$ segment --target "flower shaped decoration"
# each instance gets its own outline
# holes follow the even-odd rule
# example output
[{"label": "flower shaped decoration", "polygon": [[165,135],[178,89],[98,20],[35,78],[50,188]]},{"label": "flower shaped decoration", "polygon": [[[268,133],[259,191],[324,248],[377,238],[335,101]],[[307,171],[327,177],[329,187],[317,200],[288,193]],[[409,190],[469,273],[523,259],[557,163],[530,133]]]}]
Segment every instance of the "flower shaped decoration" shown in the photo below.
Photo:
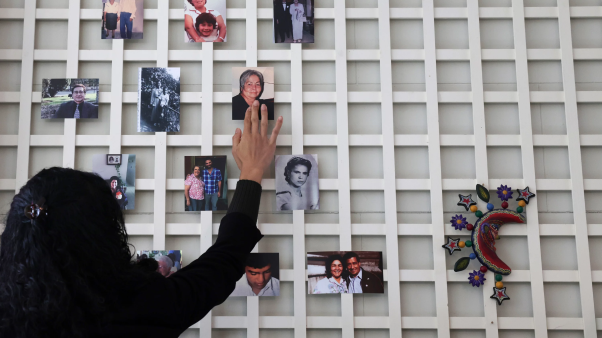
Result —
[{"label": "flower shaped decoration", "polygon": [[498,199],[499,198],[503,201],[507,201],[511,198],[513,193],[511,187],[509,187],[505,185],[499,185],[501,186],[497,188]]},{"label": "flower shaped decoration", "polygon": [[452,226],[454,226],[456,230],[461,230],[467,226],[466,218],[461,215],[455,215],[451,220]]},{"label": "flower shaped decoration", "polygon": [[480,285],[484,284],[484,283],[486,279],[483,273],[479,271],[475,270],[474,269],[472,273],[469,273],[469,277],[468,279],[470,283],[471,283],[473,287],[475,286],[480,287]]}]

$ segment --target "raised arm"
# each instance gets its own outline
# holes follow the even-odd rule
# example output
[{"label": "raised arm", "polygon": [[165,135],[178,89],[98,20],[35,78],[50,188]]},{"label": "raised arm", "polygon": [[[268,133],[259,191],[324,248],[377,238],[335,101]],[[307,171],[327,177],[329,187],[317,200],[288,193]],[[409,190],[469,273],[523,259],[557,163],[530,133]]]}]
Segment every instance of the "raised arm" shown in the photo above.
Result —
[{"label": "raised arm", "polygon": [[202,256],[166,280],[167,294],[174,302],[175,316],[179,321],[179,326],[184,330],[201,319],[215,306],[225,301],[235,288],[235,284],[244,272],[244,265],[248,255],[262,236],[256,226],[260,198],[262,189],[260,185],[264,170],[272,163],[276,146],[276,140],[283,121],[282,116],[278,120],[270,138],[267,135],[267,109],[263,108],[261,124],[258,118],[259,102],[255,102],[247,111],[244,122],[244,131],[237,129],[234,136],[232,153],[241,172],[234,196],[226,215],[221,221],[217,241]]}]

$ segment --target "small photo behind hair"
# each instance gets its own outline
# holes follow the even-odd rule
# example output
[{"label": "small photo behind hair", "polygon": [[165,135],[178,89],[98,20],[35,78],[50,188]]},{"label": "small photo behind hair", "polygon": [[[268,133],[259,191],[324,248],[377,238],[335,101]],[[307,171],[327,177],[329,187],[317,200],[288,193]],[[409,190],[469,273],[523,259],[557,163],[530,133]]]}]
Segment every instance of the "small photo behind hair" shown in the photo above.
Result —
[{"label": "small photo behind hair", "polygon": [[98,105],[99,79],[80,79],[69,78],[65,79],[42,79],[42,86],[41,119],[71,118],[84,119],[98,119]]},{"label": "small photo behind hair", "polygon": [[276,207],[277,211],[292,210],[319,210],[319,181],[317,155],[303,154],[305,155],[276,155],[275,162],[275,169]]},{"label": "small photo behind hair", "polygon": [[[92,171],[106,181],[110,188],[112,193],[122,210],[133,210],[135,207],[135,192],[136,170],[136,155],[132,154],[119,154],[120,158],[120,164],[107,164],[107,159],[112,156],[108,156],[116,154],[95,154],[92,158]],[[116,158],[113,155],[113,160]]]},{"label": "small photo behind hair", "polygon": [[142,250],[140,251],[136,251],[135,261],[138,266],[149,271],[155,271],[167,278],[182,268],[182,250]]},{"label": "small photo behind hair", "polygon": [[226,0],[183,0],[184,4],[184,31],[185,42],[189,43],[200,42],[226,42],[227,38],[226,15]]},{"label": "small photo behind hair", "polygon": [[260,104],[259,119],[261,119],[261,106],[264,105],[268,108],[268,120],[274,120],[274,99],[275,95],[274,88],[274,67],[232,67],[232,120],[244,120],[247,109],[252,105],[255,100],[258,100]]},{"label": "small photo behind hair", "polygon": [[356,293],[384,293],[383,274],[383,265],[382,252],[372,251],[329,251],[325,252],[307,252],[308,279],[308,294]]},{"label": "small photo behind hair", "polygon": [[241,278],[236,284],[235,290],[229,297],[248,296],[280,296],[279,253],[250,253],[245,264],[245,272]]},{"label": "small photo behind hair", "polygon": [[227,174],[226,170],[227,166],[227,156],[185,156],[183,177],[184,181],[184,211],[223,210],[228,210],[228,197]]}]

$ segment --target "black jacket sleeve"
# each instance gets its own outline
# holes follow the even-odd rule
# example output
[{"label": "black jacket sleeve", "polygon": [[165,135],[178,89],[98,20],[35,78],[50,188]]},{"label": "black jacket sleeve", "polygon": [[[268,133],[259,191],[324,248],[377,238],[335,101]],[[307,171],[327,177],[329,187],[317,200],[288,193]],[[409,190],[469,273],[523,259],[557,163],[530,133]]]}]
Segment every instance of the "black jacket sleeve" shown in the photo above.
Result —
[{"label": "black jacket sleeve", "polygon": [[248,255],[258,241],[263,237],[257,228],[254,220],[241,213],[229,213],[222,219],[217,240],[205,253],[192,263],[166,279],[167,287],[171,290],[167,293],[178,299],[175,311],[179,320],[181,329],[185,329],[199,321],[215,306],[224,302],[233,291],[236,283],[244,272],[244,265]]},{"label": "black jacket sleeve", "polygon": [[263,237],[256,226],[261,190],[261,185],[255,182],[243,180],[238,183],[231,206],[226,216],[222,218],[216,242],[202,255],[190,264],[166,279],[167,287],[171,290],[167,293],[178,299],[175,311],[180,323],[181,329],[185,329],[199,321],[215,306],[224,302],[233,291],[237,282],[244,273],[244,268],[247,257],[258,241]]}]

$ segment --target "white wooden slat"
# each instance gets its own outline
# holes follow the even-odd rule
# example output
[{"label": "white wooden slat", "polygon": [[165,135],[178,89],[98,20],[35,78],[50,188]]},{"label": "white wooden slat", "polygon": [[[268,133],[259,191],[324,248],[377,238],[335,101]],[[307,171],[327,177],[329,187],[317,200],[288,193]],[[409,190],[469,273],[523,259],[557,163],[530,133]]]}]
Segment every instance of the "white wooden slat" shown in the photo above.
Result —
[{"label": "white wooden slat", "polygon": [[[487,156],[487,141],[485,125],[485,113],[483,87],[483,74],[481,58],[481,42],[479,18],[479,5],[478,0],[468,0],[467,4],[468,16],[468,26],[470,53],[470,70],[471,78],[474,137],[476,173],[476,178],[478,182],[489,182]],[[484,286],[482,290],[483,294],[485,322],[488,323],[485,327],[487,338],[498,338],[497,303],[492,301],[489,297],[492,289],[495,284],[494,278],[486,278]],[[486,204],[482,201],[478,200],[478,205],[481,210],[486,210]]]},{"label": "white wooden slat", "polygon": [[[15,183],[12,187],[17,194],[19,188],[25,184],[29,177],[30,135],[32,100],[31,92],[33,85],[33,56],[35,36],[35,16],[36,0],[25,0],[22,18],[24,18],[23,27],[23,58],[21,61],[21,70],[20,93],[15,93],[15,102],[19,102],[19,122],[17,154],[16,173],[16,178]],[[19,14],[14,11],[7,11],[11,14]],[[0,93],[0,101],[5,96]]]},{"label": "white wooden slat", "polygon": [[[535,147],[553,147],[568,146],[568,137],[564,135],[533,135],[533,143]],[[521,146],[521,135],[486,135],[486,144],[489,147]],[[167,147],[185,147],[202,145],[202,137],[198,135],[167,135]],[[327,147],[336,146],[338,140],[337,135],[303,135],[303,146]],[[351,134],[349,138],[349,145],[358,147],[365,146],[370,147],[383,145],[382,135],[375,135]],[[440,146],[473,146],[475,142],[473,135],[440,135]],[[395,146],[428,146],[428,135],[394,135]],[[109,135],[76,135],[76,146],[109,146]],[[121,135],[121,140],[124,146],[155,146],[154,135]],[[31,138],[36,146],[63,146],[63,135],[32,135]],[[597,147],[602,146],[602,135],[580,135],[581,146],[588,146]],[[231,146],[231,135],[213,135],[213,142],[214,146]],[[0,145],[8,146],[17,144],[17,135],[0,135]],[[280,134],[278,141],[278,146],[291,146],[291,136]],[[586,190],[597,190],[586,185]],[[569,180],[562,186],[571,186]]]},{"label": "white wooden slat", "polygon": [[111,87],[110,130],[110,136],[109,153],[114,154],[121,154],[122,128],[122,108],[123,86],[124,46],[124,39],[117,39],[112,41],[112,48]]},{"label": "white wooden slat", "polygon": [[[572,6],[570,10],[570,17],[577,18],[596,18],[602,16],[602,6]],[[480,9],[479,17],[487,19],[497,19],[512,18],[512,11],[510,7],[486,7]],[[526,18],[558,18],[558,12],[557,7],[525,7],[525,14]],[[422,19],[422,8],[390,8],[390,19]],[[65,9],[45,8],[36,10],[36,18],[40,20],[68,20],[68,15]],[[436,8],[435,15],[436,19],[462,19],[467,18],[466,8]],[[346,14],[350,19],[376,19],[378,15],[374,8],[348,8]],[[19,19],[24,17],[24,10],[19,8],[8,8],[3,10],[0,19]],[[319,20],[326,19],[333,19],[335,15],[333,8],[315,8],[315,18]],[[101,14],[101,9],[81,9],[81,20],[97,20]],[[229,20],[244,20],[246,12],[241,8],[229,8],[226,15]],[[170,9],[168,14],[169,20],[183,21],[183,9]],[[145,20],[153,21],[158,19],[160,12],[156,9],[144,9]],[[272,19],[272,12],[270,8],[259,8],[257,17],[262,20]]]},{"label": "white wooden slat", "polygon": [[[304,338],[307,336],[306,327],[306,289],[304,280],[306,275],[305,268],[306,261],[304,225],[305,219],[303,210],[293,210],[293,262],[295,278],[293,294],[294,300],[294,334],[295,338]],[[292,128],[292,154],[303,154],[303,107],[302,96],[303,92],[302,85],[302,44],[291,44],[291,91],[292,95],[291,106],[291,124],[296,128]],[[321,183],[319,188],[322,189]]]},{"label": "white wooden slat", "polygon": [[[529,88],[525,20],[525,12],[523,0],[512,0],[514,44],[516,52],[516,69],[520,131],[522,144],[521,149],[524,182],[532,191],[537,192],[538,185],[536,183],[530,107],[532,98],[529,93]],[[543,279],[541,253],[541,246],[539,234],[539,219],[537,203],[529,203],[525,209],[528,216],[527,223],[527,239],[529,250],[529,263],[531,275],[531,283],[535,337],[540,338],[547,337],[547,330],[545,300],[543,289]]]},{"label": "white wooden slat", "polygon": [[[348,55],[346,45],[346,33],[345,2],[341,1],[337,1],[334,5],[335,41],[335,53],[336,57],[335,62],[336,80],[336,100],[337,134],[333,140],[337,147],[337,160],[339,187],[338,191],[339,211],[339,219],[340,225],[337,230],[339,237],[339,250],[348,251],[352,250],[351,239],[351,216],[350,187],[349,152],[350,140],[349,136],[348,115],[348,107],[347,100],[348,96],[347,83],[347,61],[352,55]],[[342,294],[341,299],[342,335],[345,337],[354,335],[354,319],[353,294]],[[358,56],[353,59],[361,59]],[[323,228],[322,231],[326,230],[328,228]]]},{"label": "white wooden slat", "polygon": [[440,152],[438,98],[441,94],[437,87],[437,77],[435,53],[435,30],[434,5],[433,0],[424,0],[422,4],[423,12],[423,24],[425,59],[425,79],[427,99],[426,104],[429,143],[428,147],[429,159],[429,175],[431,183],[430,197],[431,201],[431,215],[433,225],[432,229],[433,255],[435,275],[435,297],[437,313],[437,334],[439,338],[450,338],[450,323],[448,303],[446,264],[446,252],[436,243],[445,243],[444,223],[443,214],[441,160]]},{"label": "white wooden slat", "polygon": [[[518,92],[501,92],[485,91],[484,96],[485,103],[518,103]],[[531,101],[535,103],[564,103],[564,92],[545,92],[531,91]],[[336,92],[304,92],[303,97],[303,103],[336,103]],[[393,92],[394,103],[426,103],[426,92]],[[450,103],[472,103],[472,92],[440,92],[439,102]],[[377,103],[381,102],[380,92],[348,92],[348,102],[357,103]],[[577,103],[602,103],[602,91],[577,91]],[[202,102],[198,92],[183,92],[181,104]],[[18,102],[19,92],[0,92],[0,102]],[[215,92],[213,96],[216,103],[231,103],[231,92]],[[279,103],[286,103],[291,102],[291,92],[275,92],[275,101]],[[137,103],[137,92],[123,92],[123,103]],[[101,91],[99,101],[103,103],[110,103],[110,95]],[[32,92],[32,103],[39,103],[41,99],[40,92]]]},{"label": "white wooden slat", "polygon": [[[202,42],[202,83],[207,85],[202,85],[202,95],[203,101],[201,107],[202,128],[201,135],[202,142],[201,151],[201,155],[206,156],[213,155],[213,101],[214,97],[213,88],[213,43],[209,42]],[[201,215],[200,219],[201,225],[201,255],[213,244],[212,235],[212,230],[213,216],[212,211],[201,211]],[[210,338],[212,334],[212,314],[210,311],[200,322],[200,336]],[[229,185],[229,187],[234,187],[237,185]],[[181,17],[184,17],[182,12]]]},{"label": "white wooden slat", "polygon": [[[69,0],[68,19],[67,55],[66,78],[78,78],[79,56],[79,37],[80,33],[79,24],[80,17],[79,19],[80,0]],[[76,119],[65,119],[64,123],[63,154],[63,167],[68,168],[74,168],[75,164],[75,146],[76,124]]]},{"label": "white wooden slat", "polygon": [[[383,177],[385,182],[391,183],[395,181],[395,163],[393,103],[391,44],[391,34],[389,8],[389,0],[378,0],[379,45],[381,53],[380,58],[380,66],[382,133],[383,143],[382,151],[383,155]],[[398,271],[399,267],[397,215],[397,192],[394,184],[385,184],[384,189],[386,236],[387,269]],[[400,282],[398,274],[391,274],[387,283],[389,318],[401,318]],[[389,337],[396,338],[402,338],[401,322],[392,319],[389,324]]]},{"label": "white wooden slat", "polygon": [[558,0],[558,19],[560,35],[560,45],[562,53],[562,62],[563,86],[565,94],[565,110],[567,134],[569,143],[568,148],[570,174],[572,183],[573,214],[576,232],[575,237],[577,253],[577,260],[579,271],[579,284],[583,321],[584,336],[593,337],[597,335],[596,328],[594,302],[587,221],[586,215],[582,161],[579,131],[574,64],[572,43],[570,9],[568,0]]},{"label": "white wooden slat", "polygon": [[[514,49],[482,49],[482,60],[493,61],[508,61],[516,59]],[[392,49],[392,61],[424,61],[424,49]],[[561,49],[527,49],[527,60],[561,60]],[[380,50],[349,49],[347,53],[347,61],[376,61],[380,59]],[[169,61],[202,61],[202,50],[168,50],[168,57]],[[469,60],[469,50],[463,49],[436,49],[437,61]],[[67,61],[67,50],[52,50],[45,49],[34,51],[34,61]],[[291,61],[290,50],[258,50],[257,54],[260,61]],[[110,50],[79,50],[79,61],[111,61],[112,54]],[[216,50],[214,54],[215,61],[246,61],[248,50]],[[126,50],[124,56],[125,61],[157,61],[157,50]],[[335,50],[304,50],[301,57],[305,61],[328,61],[336,59]],[[580,48],[574,50],[574,60],[602,60],[602,48]],[[22,50],[17,49],[0,50],[0,60],[22,60]]]}]

